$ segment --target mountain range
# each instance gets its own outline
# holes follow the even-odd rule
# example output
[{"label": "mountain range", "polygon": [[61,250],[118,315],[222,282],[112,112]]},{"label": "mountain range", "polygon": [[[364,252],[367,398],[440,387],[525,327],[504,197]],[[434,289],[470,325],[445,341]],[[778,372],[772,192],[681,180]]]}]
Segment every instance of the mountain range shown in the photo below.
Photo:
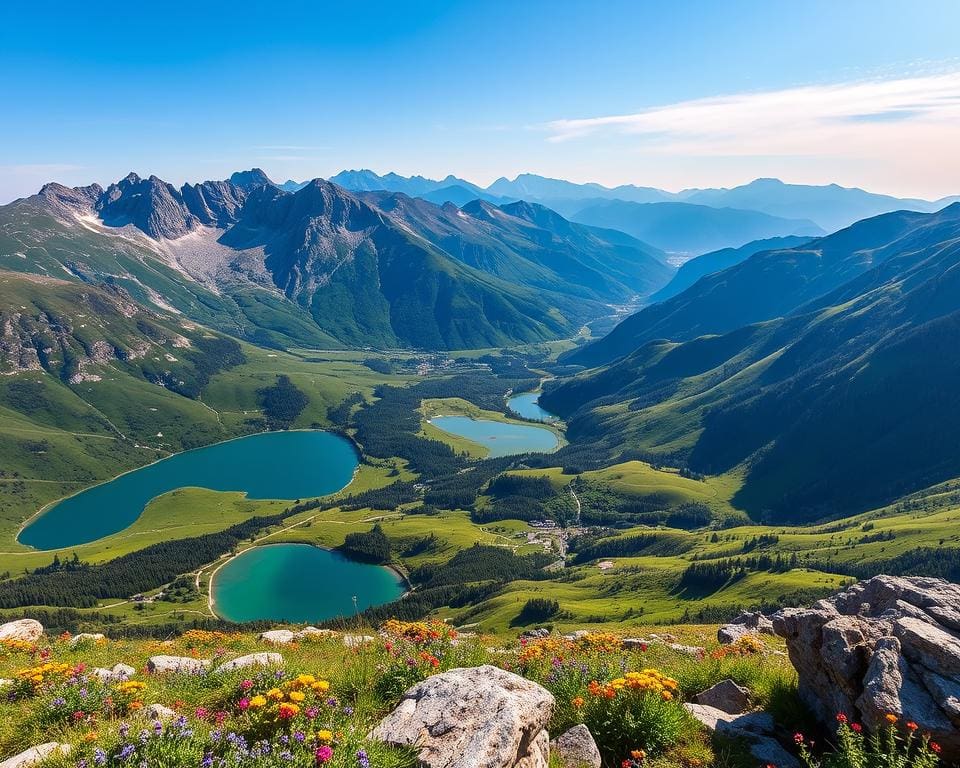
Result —
[{"label": "mountain range", "polygon": [[607,337],[572,354],[567,360],[598,366],[550,386],[540,400],[545,407],[568,418],[570,439],[594,444],[596,454],[636,453],[686,464],[693,472],[742,472],[743,483],[733,502],[760,520],[805,522],[871,508],[960,474],[960,456],[952,443],[960,423],[960,404],[952,394],[960,383],[960,365],[954,351],[960,328],[960,202],[933,214],[898,212],[867,219],[837,233],[791,249],[760,251],[734,266],[699,280],[680,294],[629,317]]},{"label": "mountain range", "polygon": [[[459,205],[466,202],[463,189],[475,197],[498,203],[521,200],[540,203],[574,220],[580,212],[610,200],[638,203],[683,203],[720,209],[729,208],[763,213],[776,218],[812,222],[824,232],[833,232],[862,219],[897,210],[934,212],[959,199],[955,196],[933,201],[910,198],[900,198],[837,185],[810,185],[788,184],[776,179],[757,179],[747,184],[731,188],[690,189],[672,192],[650,187],[623,185],[611,188],[595,183],[580,184],[527,173],[512,179],[500,178],[485,188],[452,176],[436,181],[419,176],[405,177],[392,173],[381,176],[368,170],[342,172],[330,179],[344,188],[359,191],[396,191],[442,203],[449,200]],[[737,247],[764,236],[755,234],[716,247]],[[684,251],[669,241],[654,244],[668,251]],[[768,236],[794,234],[786,230]]]},{"label": "mountain range", "polygon": [[267,345],[368,345],[438,349],[486,347],[547,340],[572,335],[585,323],[609,313],[608,305],[653,292],[668,281],[672,272],[660,251],[628,236],[572,223],[540,206],[436,205],[404,195],[355,194],[319,178],[291,193],[272,183],[260,169],[235,173],[228,180],[174,186],[154,176],[144,179],[133,173],[104,189],[96,185],[76,189],[49,183],[36,195],[0,208],[0,267],[125,288],[133,298]]}]

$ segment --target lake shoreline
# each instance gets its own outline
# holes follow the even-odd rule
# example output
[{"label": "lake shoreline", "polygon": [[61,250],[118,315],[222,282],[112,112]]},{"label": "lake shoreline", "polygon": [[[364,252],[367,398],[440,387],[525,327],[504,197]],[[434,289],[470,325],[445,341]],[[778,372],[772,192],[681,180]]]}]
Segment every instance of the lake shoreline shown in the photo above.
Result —
[{"label": "lake shoreline", "polygon": [[[327,496],[343,492],[356,481],[363,457],[355,441],[335,430],[319,429],[297,429],[293,430],[272,430],[240,435],[162,457],[143,465],[124,471],[110,478],[84,487],[72,493],[47,503],[20,524],[12,543],[27,548],[23,552],[56,552],[78,546],[87,545],[122,532],[136,523],[150,504],[159,497],[182,488],[194,487],[208,490],[242,494],[244,499],[259,501],[285,501],[314,496]],[[78,541],[47,548],[24,542],[21,538],[25,531],[63,503],[123,480],[134,473],[148,471],[168,461],[181,461],[193,453],[220,448],[241,441],[273,436],[299,434],[330,435],[343,442],[344,446],[349,446],[354,464],[349,479],[337,489],[321,493],[293,493],[289,496],[271,496],[249,495],[258,492],[248,487],[223,489],[197,482],[188,482],[160,492],[145,501],[143,507],[134,518],[120,528],[84,541]]]},{"label": "lake shoreline", "polygon": [[[413,587],[405,573],[394,564],[372,564],[351,558],[338,549],[307,542],[290,542],[278,541],[263,544],[255,543],[241,551],[223,560],[210,574],[208,581],[208,611],[215,617],[234,624],[240,624],[251,621],[272,621],[292,623],[322,622],[351,616],[350,612],[343,612],[324,618],[311,618],[299,619],[263,617],[238,619],[232,618],[216,608],[217,602],[215,595],[215,580],[221,569],[242,556],[267,549],[285,547],[303,551],[307,549],[329,554],[341,559],[352,567],[373,568],[390,572],[400,593],[391,600],[372,603],[368,606],[381,605],[401,599],[413,591]],[[308,521],[303,520],[284,529],[268,534],[264,538],[276,535]]]}]

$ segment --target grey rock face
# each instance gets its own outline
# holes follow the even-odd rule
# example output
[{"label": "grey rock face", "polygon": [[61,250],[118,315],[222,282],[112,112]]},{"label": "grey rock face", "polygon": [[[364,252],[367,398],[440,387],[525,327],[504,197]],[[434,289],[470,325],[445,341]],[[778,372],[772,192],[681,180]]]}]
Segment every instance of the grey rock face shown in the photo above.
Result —
[{"label": "grey rock face", "polygon": [[602,761],[596,742],[586,725],[578,724],[569,729],[550,744],[551,748],[557,755],[564,768],[601,768]]},{"label": "grey rock face", "polygon": [[97,204],[98,213],[108,226],[122,226],[131,224],[155,239],[176,239],[196,229],[199,225],[198,219],[187,207],[180,193],[171,185],[153,175],[145,180],[132,173],[120,181],[109,186]]},{"label": "grey rock face", "polygon": [[774,630],[786,640],[790,659],[798,671],[800,694],[824,722],[831,722],[839,711],[875,730],[889,713],[914,722],[942,746],[947,760],[960,758],[960,635],[955,622],[960,613],[960,586],[935,578],[878,576],[859,583],[807,609],[784,609],[773,616]]},{"label": "grey rock face", "polygon": [[554,697],[538,684],[490,665],[480,667],[455,669],[431,677],[408,690],[395,710],[372,731],[371,737],[393,745],[416,745],[420,764],[425,768],[547,768],[549,760],[549,737],[546,729],[553,712]]},{"label": "grey rock face", "polygon": [[238,221],[239,213],[247,197],[247,190],[227,181],[208,181],[195,185],[185,184],[180,190],[185,206],[203,225],[224,228]]},{"label": "grey rock face", "polygon": [[731,714],[738,714],[744,712],[750,708],[750,691],[740,686],[731,679],[727,679],[696,695],[696,703],[703,705],[710,706]]}]

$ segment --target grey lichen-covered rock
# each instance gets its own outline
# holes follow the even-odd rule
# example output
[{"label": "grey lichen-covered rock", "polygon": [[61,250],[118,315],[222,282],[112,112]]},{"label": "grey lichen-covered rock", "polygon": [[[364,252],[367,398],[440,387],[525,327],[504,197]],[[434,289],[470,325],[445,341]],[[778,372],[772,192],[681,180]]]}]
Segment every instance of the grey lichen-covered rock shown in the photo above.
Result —
[{"label": "grey lichen-covered rock", "polygon": [[263,641],[275,644],[288,644],[292,642],[296,639],[293,631],[284,629],[279,630],[273,630],[264,632],[259,635],[259,639]]},{"label": "grey lichen-covered rock", "polygon": [[800,696],[828,724],[839,711],[875,730],[889,713],[914,722],[940,744],[947,761],[960,758],[960,621],[960,586],[935,578],[878,576],[859,583],[806,609],[784,609],[773,616],[775,632],[786,639],[790,659],[798,671]]},{"label": "grey lichen-covered rock", "polygon": [[741,714],[750,708],[750,694],[749,690],[737,684],[731,679],[725,679],[706,690],[696,695],[695,699],[698,704],[710,706],[731,714]]},{"label": "grey lichen-covered rock", "polygon": [[0,624],[0,640],[18,640],[28,642],[35,642],[43,635],[44,631],[42,624],[34,619],[21,619]]},{"label": "grey lichen-covered rock", "polygon": [[284,664],[283,656],[279,653],[273,652],[259,652],[239,657],[226,662],[218,667],[216,671],[220,673],[233,671],[245,668],[259,666],[276,666]]},{"label": "grey lichen-covered rock", "polygon": [[148,658],[147,668],[150,673],[157,673],[178,672],[196,674],[205,672],[211,664],[210,660],[179,656],[159,655]]},{"label": "grey lichen-covered rock", "polygon": [[311,626],[308,626],[294,633],[294,639],[298,641],[318,641],[338,636],[338,632],[328,629],[322,629]]},{"label": "grey lichen-covered rock", "polygon": [[767,634],[774,635],[773,623],[770,618],[759,612],[747,612],[740,615],[730,623],[721,627],[717,634],[718,641],[722,644],[733,644],[746,635]]},{"label": "grey lichen-covered rock", "polygon": [[413,746],[418,750],[419,762],[423,768],[547,768],[549,760],[549,736],[546,729],[554,709],[554,697],[540,685],[494,666],[455,669],[428,678],[407,691],[396,709],[372,731],[371,737],[390,744]]},{"label": "grey lichen-covered rock", "polygon": [[745,714],[731,714],[717,708],[697,703],[684,703],[686,710],[710,731],[731,739],[744,740],[747,744],[751,754],[761,765],[773,765],[779,768],[800,768],[800,762],[792,755],[774,738],[775,724],[772,716],[764,712],[752,712]]},{"label": "grey lichen-covered rock", "polygon": [[551,742],[551,749],[565,768],[601,768],[602,763],[600,753],[595,740],[585,724],[577,724]]},{"label": "grey lichen-covered rock", "polygon": [[772,716],[765,712],[752,712],[745,714],[731,714],[710,706],[693,703],[684,703],[684,706],[691,715],[705,726],[710,731],[733,737],[749,738],[755,736],[765,736],[774,733],[774,722]]},{"label": "grey lichen-covered rock", "polygon": [[14,756],[7,759],[0,763],[0,768],[28,768],[36,765],[58,753],[65,755],[71,750],[69,745],[56,742],[48,742],[30,748]]}]

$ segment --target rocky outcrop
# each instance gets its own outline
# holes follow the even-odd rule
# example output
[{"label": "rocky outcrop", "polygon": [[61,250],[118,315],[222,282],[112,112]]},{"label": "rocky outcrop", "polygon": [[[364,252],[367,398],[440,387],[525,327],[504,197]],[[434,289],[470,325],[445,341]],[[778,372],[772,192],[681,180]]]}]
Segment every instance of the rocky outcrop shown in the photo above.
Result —
[{"label": "rocky outcrop", "polygon": [[0,640],[16,640],[28,642],[35,642],[43,635],[44,631],[42,624],[34,619],[21,619],[0,624]]},{"label": "rocky outcrop", "polygon": [[413,746],[418,750],[419,764],[424,768],[547,768],[550,748],[547,727],[554,709],[554,697],[540,685],[491,665],[454,669],[431,677],[407,690],[396,709],[373,730],[371,737],[396,746]]},{"label": "rocky outcrop", "polygon": [[772,616],[776,633],[786,639],[790,659],[798,671],[800,696],[827,723],[840,712],[875,729],[888,713],[914,722],[942,746],[946,758],[960,758],[960,586],[935,578],[878,576],[859,583],[829,599],[820,601],[807,609],[785,609]]},{"label": "rocky outcrop", "polygon": [[589,729],[583,724],[579,724],[572,727],[550,743],[551,749],[555,754],[563,768],[601,768],[602,762],[598,747]]}]

